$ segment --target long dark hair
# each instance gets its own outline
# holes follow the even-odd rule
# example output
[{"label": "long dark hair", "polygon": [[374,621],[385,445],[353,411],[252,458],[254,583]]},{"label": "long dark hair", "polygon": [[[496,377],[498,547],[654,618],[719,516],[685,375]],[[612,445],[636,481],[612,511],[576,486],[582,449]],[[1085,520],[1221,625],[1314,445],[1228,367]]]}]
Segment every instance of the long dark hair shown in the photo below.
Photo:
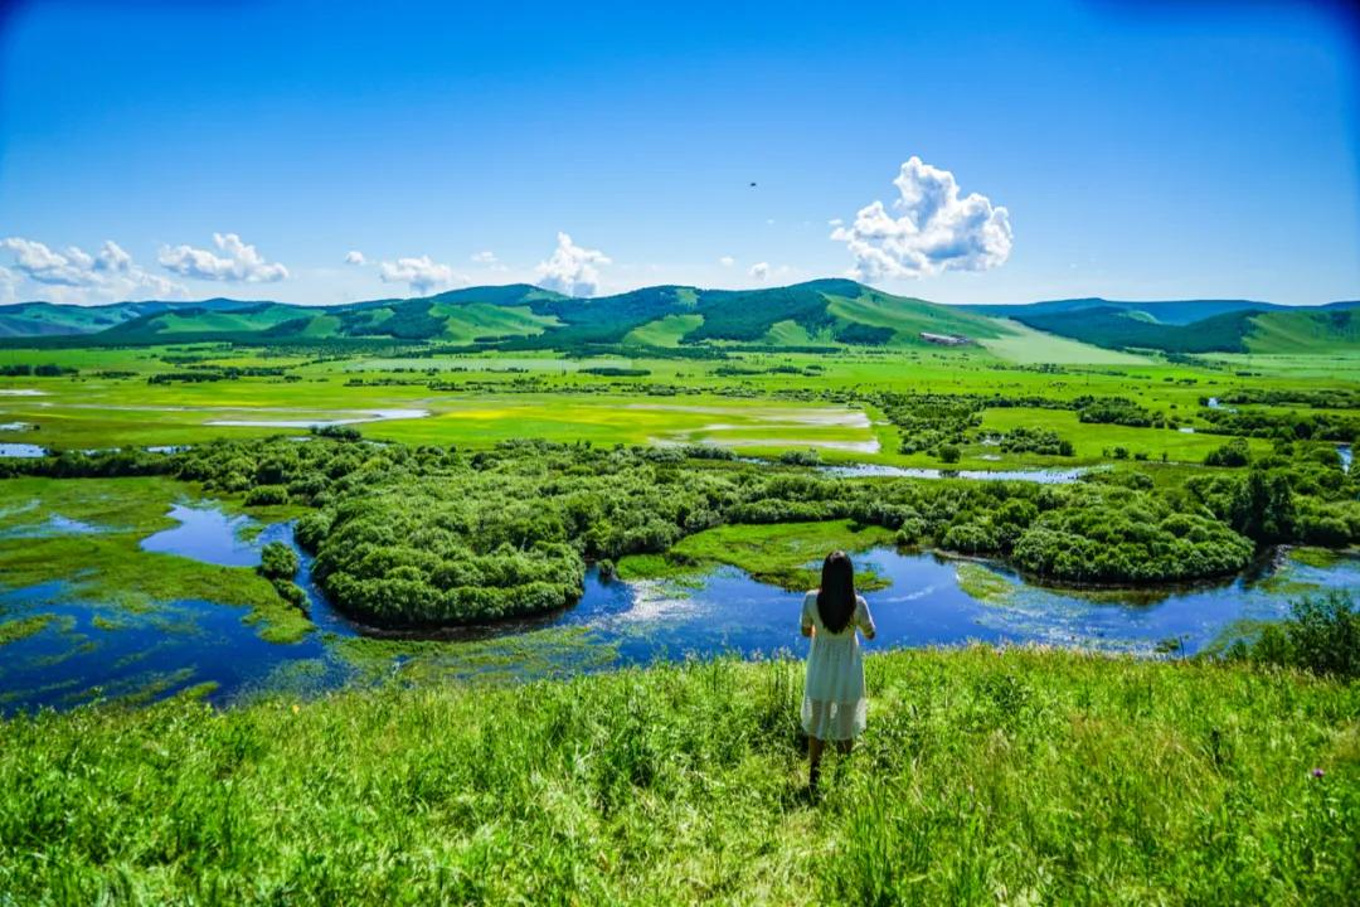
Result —
[{"label": "long dark hair", "polygon": [[854,613],[857,598],[854,583],[853,565],[848,555],[842,551],[834,551],[826,557],[822,570],[821,584],[817,594],[817,605],[822,624],[832,633],[840,633],[848,626]]}]

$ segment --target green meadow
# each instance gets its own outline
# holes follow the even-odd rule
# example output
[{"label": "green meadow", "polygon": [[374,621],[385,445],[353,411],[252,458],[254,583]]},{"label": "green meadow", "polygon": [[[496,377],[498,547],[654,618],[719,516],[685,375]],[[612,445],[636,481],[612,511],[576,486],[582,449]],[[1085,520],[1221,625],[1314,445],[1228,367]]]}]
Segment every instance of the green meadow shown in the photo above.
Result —
[{"label": "green meadow", "polygon": [[802,667],[790,661],[691,663],[510,687],[452,684],[337,694],[306,703],[284,698],[219,712],[184,698],[141,709],[94,709],[16,718],[0,724],[0,888],[10,903],[450,903],[1280,903],[1344,904],[1360,883],[1360,702],[1355,685],[1280,670],[1112,659],[1067,652],[975,649],[878,654],[868,658],[869,730],[850,758],[830,757],[823,798],[809,799],[797,716]]}]

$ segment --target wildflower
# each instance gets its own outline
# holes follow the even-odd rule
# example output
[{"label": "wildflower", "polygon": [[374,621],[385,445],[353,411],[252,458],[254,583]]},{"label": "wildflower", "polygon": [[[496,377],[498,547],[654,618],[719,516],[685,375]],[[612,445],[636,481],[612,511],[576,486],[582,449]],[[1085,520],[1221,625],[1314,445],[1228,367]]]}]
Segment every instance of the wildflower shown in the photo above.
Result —
[{"label": "wildflower", "polygon": [[1313,768],[1311,773],[1314,778],[1320,778],[1324,777],[1325,773],[1323,769],[1315,767]]},{"label": "wildflower", "polygon": [[292,712],[297,715],[300,711],[300,708],[298,704],[294,703],[292,706]]}]

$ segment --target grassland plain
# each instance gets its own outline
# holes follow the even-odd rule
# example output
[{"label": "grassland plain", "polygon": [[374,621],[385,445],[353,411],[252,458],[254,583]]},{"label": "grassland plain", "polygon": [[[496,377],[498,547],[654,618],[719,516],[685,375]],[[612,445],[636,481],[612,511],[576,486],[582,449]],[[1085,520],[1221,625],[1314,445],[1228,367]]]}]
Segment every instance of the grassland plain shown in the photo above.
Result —
[{"label": "grassland plain", "polygon": [[[210,437],[249,437],[291,431],[310,421],[358,420],[370,439],[478,447],[516,436],[612,443],[715,442],[760,455],[812,446],[831,460],[857,460],[907,466],[938,466],[929,452],[898,453],[899,434],[863,399],[878,390],[976,395],[1040,396],[1060,402],[1085,395],[1125,397],[1193,432],[1075,423],[1072,412],[986,409],[984,427],[1002,430],[1019,425],[1053,427],[1075,444],[1077,457],[1067,465],[1097,463],[1116,447],[1196,463],[1222,442],[1205,435],[1200,400],[1248,388],[1315,390],[1318,381],[1300,361],[1257,374],[1250,358],[1234,363],[1234,371],[1166,363],[1017,366],[982,350],[849,350],[833,355],[785,353],[734,354],[735,359],[714,361],[610,356],[580,359],[520,352],[511,357],[451,355],[404,359],[353,357],[312,360],[272,349],[200,345],[106,350],[0,350],[0,364],[46,362],[82,370],[77,378],[0,377],[0,440],[66,449],[196,443]],[[183,356],[206,368],[277,368],[286,374],[189,383],[147,384],[148,378],[181,368],[173,363]],[[1052,464],[1040,456],[964,445],[960,467],[978,469]],[[869,416],[865,424],[833,424],[795,411],[846,405]],[[1354,387],[1355,369],[1331,370],[1329,384]],[[589,369],[636,369],[646,375],[623,377],[587,373]]]},{"label": "grassland plain", "polygon": [[305,703],[283,698],[219,713],[182,698],[144,709],[96,708],[18,718],[0,724],[0,885],[8,903],[772,903],[1345,903],[1360,882],[1360,697],[1355,686],[1284,672],[1211,664],[1150,662],[1055,651],[975,649],[874,654],[866,661],[871,707],[868,733],[853,756],[832,762],[820,804],[804,796],[802,744],[796,722],[802,668],[794,661],[688,663],[504,688],[460,684],[341,693]]}]

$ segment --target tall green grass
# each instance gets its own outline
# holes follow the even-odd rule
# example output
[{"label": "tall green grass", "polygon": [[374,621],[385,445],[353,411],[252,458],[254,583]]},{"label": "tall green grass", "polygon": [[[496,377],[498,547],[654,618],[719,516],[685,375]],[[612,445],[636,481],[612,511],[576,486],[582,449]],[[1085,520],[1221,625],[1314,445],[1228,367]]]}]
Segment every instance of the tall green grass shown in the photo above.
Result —
[{"label": "tall green grass", "polygon": [[221,712],[178,700],[142,710],[94,708],[0,723],[0,904],[69,903],[325,904],[762,902],[767,903],[1343,903],[1360,888],[1360,686],[1242,665],[1148,662],[1060,652],[977,649],[876,655],[866,661],[872,706],[868,733],[854,755],[827,763],[820,803],[807,799],[797,714],[802,665],[791,661],[689,663],[518,686],[449,686],[350,692],[306,703],[276,700]]}]

